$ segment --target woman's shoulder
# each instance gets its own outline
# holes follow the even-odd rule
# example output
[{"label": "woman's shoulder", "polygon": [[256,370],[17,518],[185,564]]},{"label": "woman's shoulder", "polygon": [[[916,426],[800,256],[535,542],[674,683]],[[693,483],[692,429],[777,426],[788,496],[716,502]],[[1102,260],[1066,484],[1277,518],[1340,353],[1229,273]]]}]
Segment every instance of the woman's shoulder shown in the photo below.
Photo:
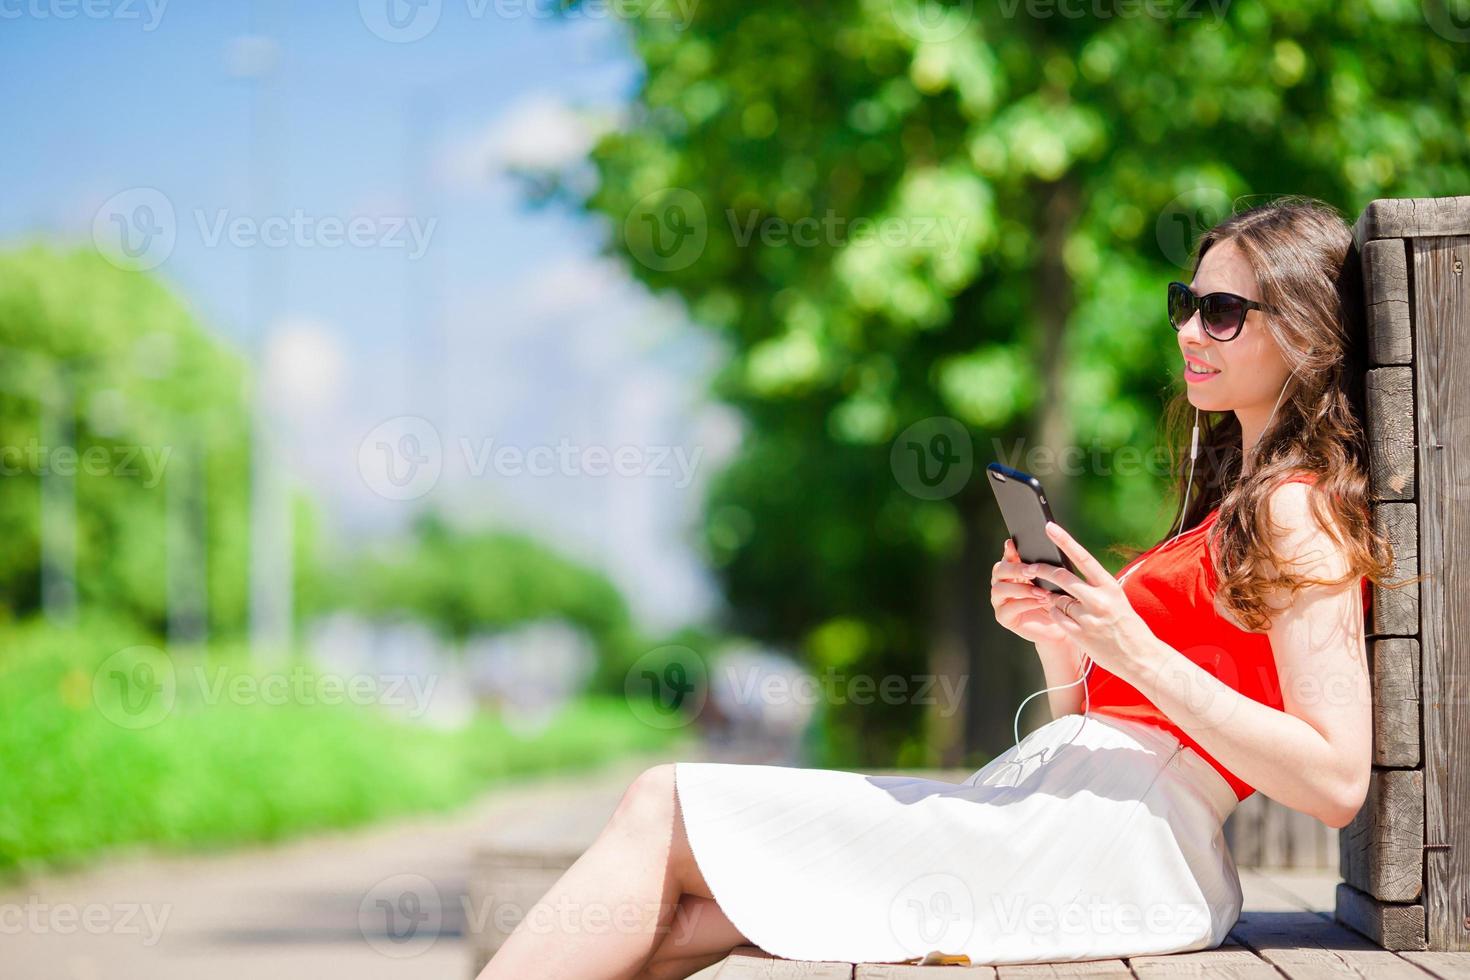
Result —
[{"label": "woman's shoulder", "polygon": [[1261,499],[1269,516],[1278,522],[1284,519],[1294,522],[1300,518],[1303,511],[1312,509],[1310,502],[1321,479],[1318,473],[1305,469],[1294,469],[1279,477]]},{"label": "woman's shoulder", "polygon": [[1309,471],[1299,471],[1290,474],[1267,494],[1264,500],[1271,547],[1278,563],[1293,566],[1311,565],[1315,574],[1335,579],[1346,573],[1348,565],[1348,556],[1341,541],[1342,531],[1336,517],[1330,510],[1324,515],[1318,514],[1311,501],[1312,485],[1318,482],[1318,475]]}]

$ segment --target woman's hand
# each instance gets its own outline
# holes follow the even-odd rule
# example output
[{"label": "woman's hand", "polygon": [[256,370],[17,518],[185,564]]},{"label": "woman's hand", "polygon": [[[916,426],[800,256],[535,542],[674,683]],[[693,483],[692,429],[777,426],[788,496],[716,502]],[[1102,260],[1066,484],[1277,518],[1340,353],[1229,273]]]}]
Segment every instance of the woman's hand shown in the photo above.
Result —
[{"label": "woman's hand", "polygon": [[1065,589],[1067,596],[1045,592],[1049,618],[1062,634],[1107,671],[1126,679],[1143,666],[1139,658],[1151,649],[1146,641],[1155,638],[1148,626],[1132,607],[1119,581],[1059,525],[1048,521],[1046,528],[1048,534],[1084,577],[1058,566],[1042,563],[1021,564],[1018,570],[1022,578],[1039,577]]},{"label": "woman's hand", "polygon": [[1022,569],[1028,566],[1021,562],[1012,539],[1006,538],[1002,560],[993,566],[991,600],[998,624],[1030,642],[1062,646],[1070,643],[1070,639],[1061,625],[1055,622],[1048,599],[1053,593],[1031,583],[1032,575],[1022,573]]}]

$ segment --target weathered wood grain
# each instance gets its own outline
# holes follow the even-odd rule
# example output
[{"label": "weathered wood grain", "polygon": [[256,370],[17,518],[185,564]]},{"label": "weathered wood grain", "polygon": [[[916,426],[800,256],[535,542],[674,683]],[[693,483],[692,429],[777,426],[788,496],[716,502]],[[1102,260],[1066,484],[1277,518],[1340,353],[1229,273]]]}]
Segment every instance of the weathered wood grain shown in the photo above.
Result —
[{"label": "weathered wood grain", "polygon": [[[1125,962],[1118,959],[1066,962],[1051,964],[1021,964],[997,966],[995,970],[999,980],[1040,980],[1044,978],[1072,978],[1085,977],[1100,980],[1132,980],[1133,974]],[[933,980],[934,974],[930,973],[927,980]]]},{"label": "weathered wood grain", "polygon": [[1419,633],[1421,583],[1407,581],[1419,575],[1419,535],[1417,506],[1413,503],[1379,503],[1373,506],[1373,518],[1376,530],[1387,537],[1393,552],[1394,566],[1389,581],[1395,583],[1406,583],[1392,589],[1376,584],[1372,585],[1372,608],[1369,632],[1374,636],[1415,636]]},{"label": "weathered wood grain", "polygon": [[1460,197],[1380,199],[1369,203],[1355,223],[1354,236],[1360,247],[1370,241],[1379,239],[1470,235],[1470,195]]},{"label": "weathered wood grain", "polygon": [[1404,240],[1395,238],[1368,242],[1362,249],[1363,276],[1366,302],[1369,367],[1410,364],[1412,359],[1409,283],[1407,269],[1407,248]]},{"label": "weathered wood grain", "polygon": [[1463,578],[1470,562],[1470,378],[1470,229],[1462,229],[1459,238],[1418,238],[1410,242],[1415,293],[1417,410],[1419,422],[1419,467],[1424,480],[1419,512],[1420,565],[1432,579],[1421,589],[1421,668],[1424,752],[1426,836],[1430,842],[1451,846],[1427,851],[1425,858],[1425,901],[1429,945],[1436,950],[1470,950],[1470,823],[1464,818],[1470,803],[1470,772],[1461,763],[1470,747],[1470,595]]},{"label": "weathered wood grain", "polygon": [[1414,407],[1414,369],[1406,366],[1387,366],[1368,369],[1365,383],[1366,429],[1371,496],[1378,501],[1410,501],[1416,494]]},{"label": "weathered wood grain", "polygon": [[1420,705],[1421,701],[1420,658],[1418,641],[1410,636],[1372,639],[1369,643],[1374,708],[1373,764],[1381,767],[1412,768],[1419,766],[1421,755]]},{"label": "weathered wood grain", "polygon": [[[855,963],[854,980],[931,980],[937,976],[952,976],[956,970],[966,980],[990,979],[995,977],[995,968],[990,966],[928,966]],[[949,972],[936,974],[937,970],[944,970]]]},{"label": "weathered wood grain", "polygon": [[738,947],[723,961],[715,975],[716,980],[852,980],[854,967],[851,963],[781,959],[773,957],[756,947]]},{"label": "weathered wood grain", "polygon": [[1130,957],[1127,962],[1139,980],[1178,980],[1182,978],[1223,977],[1251,980],[1270,978],[1280,980],[1279,971],[1250,950],[1233,941],[1229,941],[1216,949],[1156,956]]},{"label": "weathered wood grain", "polygon": [[1405,980],[1428,980],[1423,971],[1329,917],[1315,912],[1246,912],[1231,932],[1247,947],[1290,978],[1327,977],[1346,977],[1401,978]]},{"label": "weathered wood grain", "polygon": [[1470,976],[1470,955],[1463,952],[1417,951],[1408,951],[1397,954],[1403,959],[1414,964],[1435,977],[1445,980],[1467,980]]},{"label": "weathered wood grain", "polygon": [[1424,773],[1419,770],[1374,769],[1364,806],[1340,834],[1340,872],[1346,882],[1378,899],[1395,902],[1405,902],[1417,900],[1422,894],[1424,826]]},{"label": "weathered wood grain", "polygon": [[1360,933],[1387,950],[1421,950],[1426,948],[1425,911],[1423,904],[1399,904],[1383,902],[1343,881],[1337,886],[1335,906],[1335,919]]}]

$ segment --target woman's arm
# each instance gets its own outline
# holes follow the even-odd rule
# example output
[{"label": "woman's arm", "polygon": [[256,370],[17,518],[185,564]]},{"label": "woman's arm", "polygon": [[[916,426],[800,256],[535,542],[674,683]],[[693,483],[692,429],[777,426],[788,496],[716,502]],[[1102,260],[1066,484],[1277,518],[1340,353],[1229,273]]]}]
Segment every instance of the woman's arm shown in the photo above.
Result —
[{"label": "woman's arm", "polygon": [[1035,646],[1043,667],[1047,687],[1059,688],[1047,692],[1048,702],[1054,719],[1069,714],[1081,714],[1084,695],[1082,683],[1067,687],[1061,687],[1077,680],[1081,664],[1081,654],[1075,643],[1068,641],[1061,643],[1036,642]]},{"label": "woman's arm", "polygon": [[[1227,769],[1272,799],[1340,829],[1353,819],[1366,797],[1371,765],[1372,710],[1360,581],[1340,586],[1305,586],[1286,604],[1280,603],[1268,633],[1280,680],[1285,711],[1276,709],[1241,694],[1156,638],[1138,653],[1127,680]],[[1348,569],[1339,545],[1312,520],[1308,495],[1313,489],[1304,483],[1287,483],[1267,498],[1272,522],[1284,529],[1273,543],[1279,555],[1302,574],[1325,579],[1339,578]]]}]

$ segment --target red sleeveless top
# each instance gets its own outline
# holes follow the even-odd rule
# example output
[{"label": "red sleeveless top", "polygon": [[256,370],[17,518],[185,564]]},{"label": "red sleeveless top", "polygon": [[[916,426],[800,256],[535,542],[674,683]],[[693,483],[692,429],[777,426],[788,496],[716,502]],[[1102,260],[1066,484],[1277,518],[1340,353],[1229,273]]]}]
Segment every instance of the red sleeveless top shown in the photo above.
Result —
[{"label": "red sleeveless top", "polygon": [[[1118,575],[1131,605],[1158,638],[1230,687],[1259,702],[1281,710],[1283,703],[1273,652],[1267,634],[1245,631],[1227,621],[1212,607],[1218,584],[1209,557],[1208,529],[1218,519],[1218,506],[1197,526],[1146,551],[1128,563]],[[1256,791],[1221,765],[1132,685],[1094,663],[1086,678],[1089,711],[1149,722],[1167,730],[1195,750],[1221,773],[1242,801]],[[1362,580],[1365,615],[1372,601],[1367,577]],[[1289,477],[1285,482],[1315,482],[1315,474],[1305,473]]]}]

